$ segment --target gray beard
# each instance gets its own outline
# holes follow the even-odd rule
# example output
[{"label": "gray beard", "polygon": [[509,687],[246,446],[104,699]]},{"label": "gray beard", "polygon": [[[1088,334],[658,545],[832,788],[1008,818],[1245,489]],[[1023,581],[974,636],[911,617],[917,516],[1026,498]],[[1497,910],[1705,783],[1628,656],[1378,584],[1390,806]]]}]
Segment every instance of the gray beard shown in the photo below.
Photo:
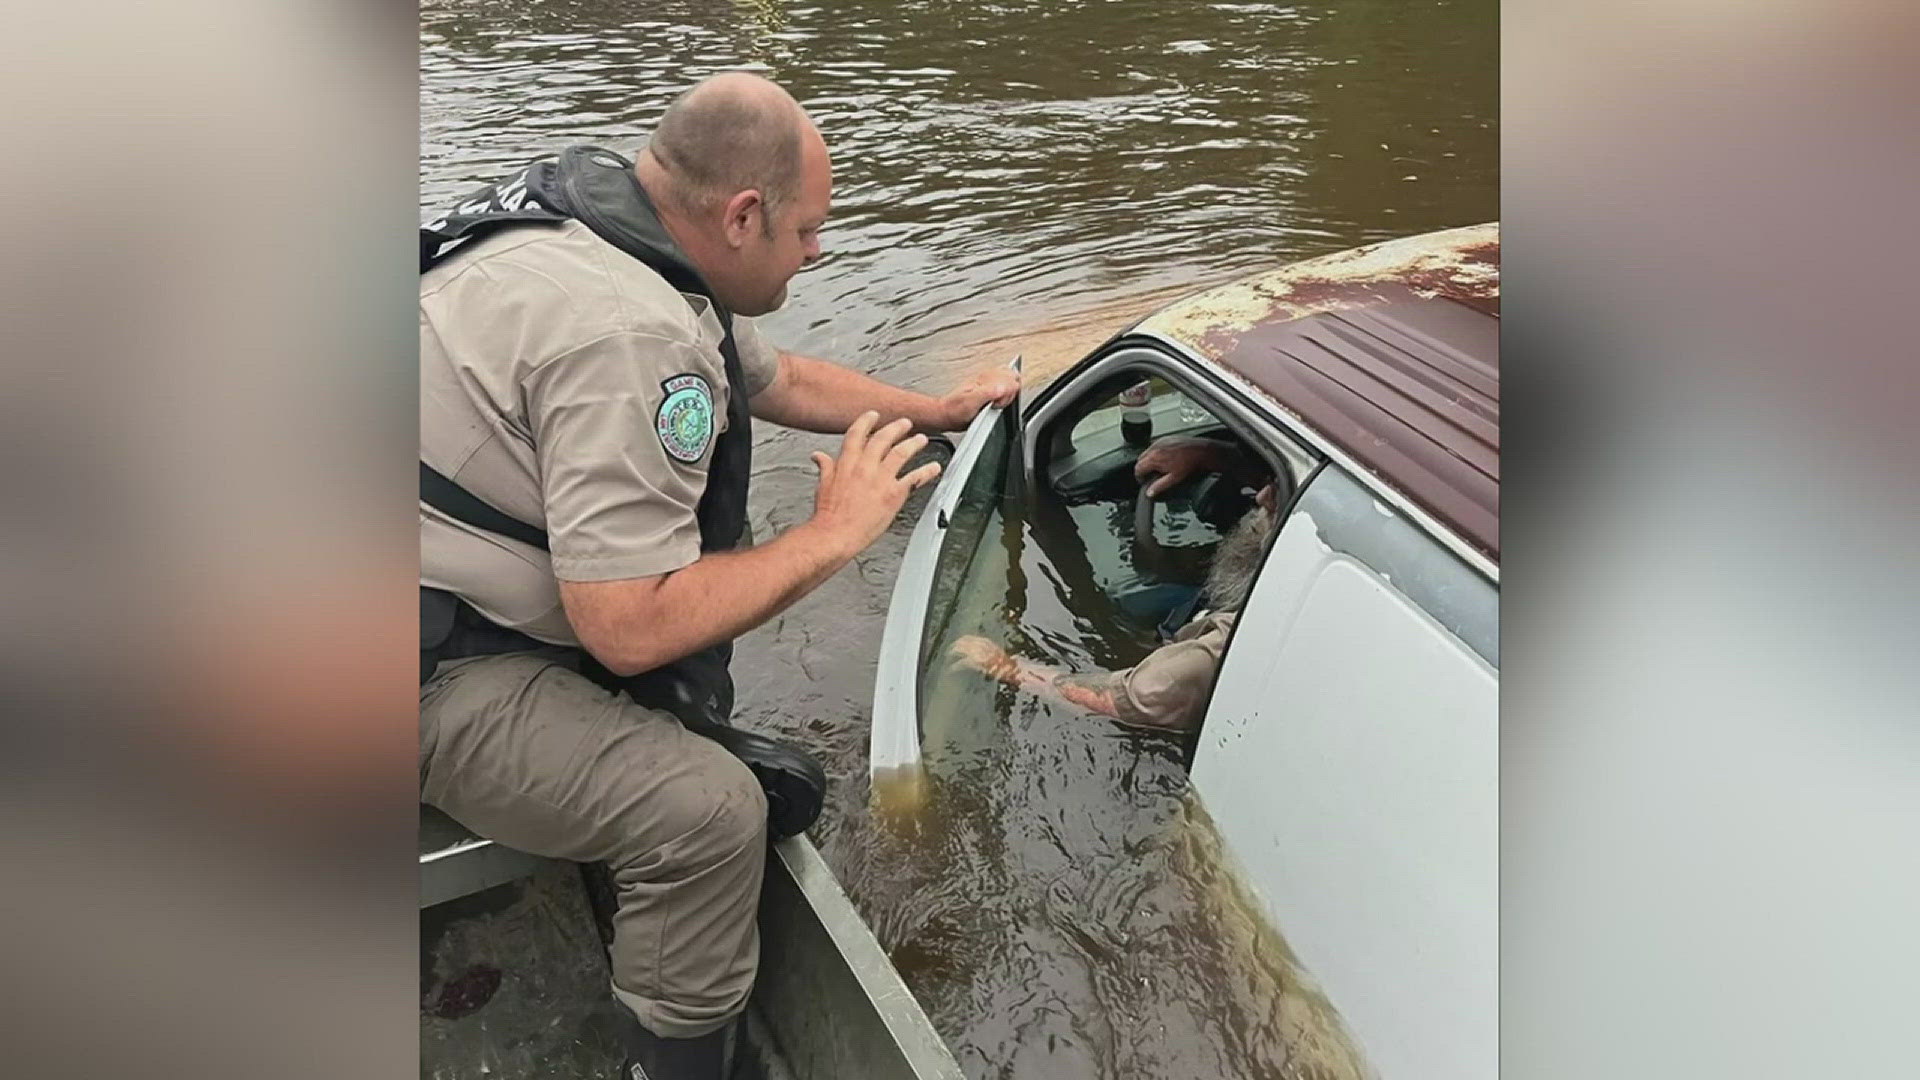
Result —
[{"label": "gray beard", "polygon": [[1244,604],[1260,568],[1272,519],[1264,509],[1256,507],[1247,513],[1220,544],[1208,573],[1203,592],[1209,607],[1217,611],[1238,611]]}]

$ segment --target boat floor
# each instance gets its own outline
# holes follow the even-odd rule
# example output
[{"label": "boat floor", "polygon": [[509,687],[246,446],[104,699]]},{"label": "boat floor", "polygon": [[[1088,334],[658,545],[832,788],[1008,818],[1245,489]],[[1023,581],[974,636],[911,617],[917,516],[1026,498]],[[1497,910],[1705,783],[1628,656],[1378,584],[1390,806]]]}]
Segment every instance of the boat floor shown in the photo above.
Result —
[{"label": "boat floor", "polygon": [[[614,1078],[621,1064],[606,962],[577,866],[553,861],[541,867],[533,876],[421,911],[420,1076],[434,1080],[518,1080],[537,1077]],[[750,1006],[731,1080],[792,1080],[753,1002]]]}]

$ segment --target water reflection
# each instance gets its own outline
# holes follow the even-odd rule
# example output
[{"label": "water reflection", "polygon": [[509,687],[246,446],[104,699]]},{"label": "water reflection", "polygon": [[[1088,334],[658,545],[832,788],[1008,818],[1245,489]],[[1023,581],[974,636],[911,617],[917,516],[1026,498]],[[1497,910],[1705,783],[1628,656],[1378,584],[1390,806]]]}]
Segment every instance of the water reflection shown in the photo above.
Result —
[{"label": "water reflection", "polygon": [[[1288,260],[1378,239],[1497,218],[1497,0],[1325,0],[1321,3],[859,0],[817,5],[760,0],[422,0],[421,209],[436,208],[530,158],[583,140],[631,150],[671,98],[703,74],[756,67],[789,87],[819,121],[835,157],[836,193],[823,262],[795,282],[788,306],[763,322],[777,344],[859,365],[901,385],[944,390],[962,362],[1001,363],[1041,335],[1075,329],[1052,368],[1128,322],[1143,302]],[[919,798],[933,810],[878,829],[868,817],[864,753],[875,660],[906,521],[848,570],[737,649],[741,721],[803,739],[825,758],[835,789],[816,838],[973,1076],[1344,1076],[1310,998],[1285,972],[1283,948],[1234,899],[1201,814],[1184,799],[1183,747],[976,682],[939,691],[950,734]],[[1136,660],[1147,646],[1073,595],[1074,577],[1034,545],[1029,523],[1001,519],[1002,615],[1052,660],[1114,669]],[[764,537],[804,519],[812,504],[811,438],[763,429],[756,450],[752,525]]]}]

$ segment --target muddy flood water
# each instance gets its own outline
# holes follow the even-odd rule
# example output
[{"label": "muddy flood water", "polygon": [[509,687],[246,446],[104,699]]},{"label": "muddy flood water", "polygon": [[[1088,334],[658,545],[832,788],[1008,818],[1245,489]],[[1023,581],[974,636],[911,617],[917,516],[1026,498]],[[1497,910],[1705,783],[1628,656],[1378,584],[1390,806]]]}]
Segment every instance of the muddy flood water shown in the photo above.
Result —
[{"label": "muddy flood water", "polygon": [[[1367,242],[1497,218],[1497,2],[1360,0],[1298,4],[1151,0],[971,4],[866,0],[809,6],[762,0],[422,0],[421,211],[433,210],[532,157],[583,141],[631,152],[669,100],[701,75],[740,67],[762,71],[792,90],[821,126],[834,157],[835,195],[823,262],[794,281],[787,307],[760,322],[779,346],[855,365],[897,383],[937,393],[977,367],[1025,352],[1030,380],[1042,381],[1164,299],[1258,269]],[[911,808],[875,813],[865,763],[875,659],[909,518],[849,568],[737,648],[738,723],[781,732],[812,747],[834,779],[828,812],[812,835],[971,1078],[1356,1076],[1327,1010],[1288,968],[1284,943],[1237,895],[1202,807],[1186,796],[1181,742],[1131,733],[1036,698],[938,676],[942,716],[963,735],[928,745],[928,775]],[[1108,641],[1031,550],[1008,555],[1026,567],[1028,639],[1046,641],[1058,666],[1118,666],[1142,643]],[[756,535],[772,536],[810,513],[813,471],[806,454],[831,440],[761,427],[751,510]]]}]

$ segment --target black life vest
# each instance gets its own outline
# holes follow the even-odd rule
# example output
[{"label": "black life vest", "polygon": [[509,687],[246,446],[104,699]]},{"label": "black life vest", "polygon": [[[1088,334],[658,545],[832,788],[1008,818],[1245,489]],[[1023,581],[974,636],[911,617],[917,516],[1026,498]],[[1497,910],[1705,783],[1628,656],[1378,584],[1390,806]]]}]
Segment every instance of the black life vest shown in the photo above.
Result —
[{"label": "black life vest", "polygon": [[[648,266],[680,292],[705,297],[711,304],[724,332],[721,348],[728,388],[727,425],[710,452],[706,487],[696,510],[703,552],[731,550],[744,540],[752,445],[750,412],[730,313],[724,308],[668,234],[627,159],[604,148],[579,145],[552,159],[540,159],[501,181],[477,191],[419,230],[422,274],[476,240],[510,228],[550,228],[577,219],[605,241]],[[724,722],[732,711],[731,643],[721,643],[639,676],[619,678],[584,656],[583,670],[603,685],[626,692],[641,705],[667,710],[685,719]],[[422,680],[430,673],[432,663],[457,656],[543,647],[532,638],[486,623],[478,613],[449,595],[422,586]],[[546,549],[545,532],[495,509],[421,462],[421,498],[430,505],[475,528],[506,535]]]}]

